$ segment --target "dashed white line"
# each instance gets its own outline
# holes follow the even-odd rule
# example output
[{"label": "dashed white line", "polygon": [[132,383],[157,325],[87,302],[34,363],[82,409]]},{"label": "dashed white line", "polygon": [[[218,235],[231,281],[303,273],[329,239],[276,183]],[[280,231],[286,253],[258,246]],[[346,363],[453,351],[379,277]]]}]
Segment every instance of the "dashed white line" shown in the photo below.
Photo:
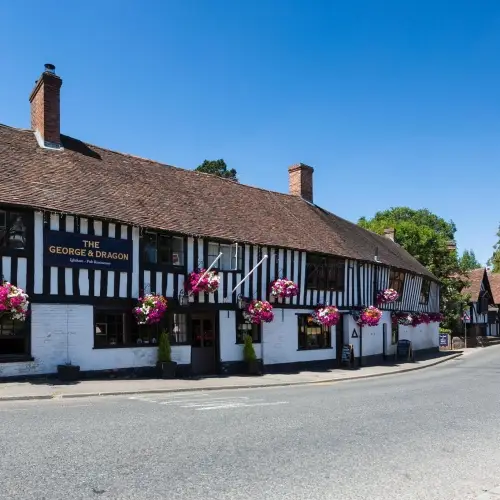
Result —
[{"label": "dashed white line", "polygon": [[279,402],[257,403],[238,403],[216,406],[207,406],[199,408],[194,409],[198,411],[213,410],[231,408],[251,407],[266,406],[273,406],[277,405],[288,404],[288,402],[284,401]]}]

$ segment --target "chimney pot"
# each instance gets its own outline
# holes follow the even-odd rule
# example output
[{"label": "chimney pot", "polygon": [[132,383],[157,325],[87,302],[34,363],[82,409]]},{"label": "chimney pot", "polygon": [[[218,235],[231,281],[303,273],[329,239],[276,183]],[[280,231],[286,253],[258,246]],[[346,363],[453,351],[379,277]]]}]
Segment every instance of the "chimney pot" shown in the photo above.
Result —
[{"label": "chimney pot", "polygon": [[311,167],[302,163],[298,163],[288,168],[289,174],[289,194],[302,197],[305,200],[311,203],[313,202],[313,175],[314,169]]},{"label": "chimney pot", "polygon": [[45,70],[36,82],[29,99],[31,106],[31,126],[41,147],[52,149],[61,149],[60,128],[60,90],[62,83],[62,79],[55,74],[55,66],[52,64],[45,64]]},{"label": "chimney pot", "polygon": [[392,241],[395,241],[395,229],[393,228],[387,228],[385,229],[384,230],[384,236]]}]

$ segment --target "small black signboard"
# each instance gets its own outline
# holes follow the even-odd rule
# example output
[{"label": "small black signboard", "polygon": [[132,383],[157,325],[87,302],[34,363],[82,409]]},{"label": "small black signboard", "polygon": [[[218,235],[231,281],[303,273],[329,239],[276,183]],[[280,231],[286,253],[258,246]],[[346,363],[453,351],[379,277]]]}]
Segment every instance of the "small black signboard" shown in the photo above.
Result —
[{"label": "small black signboard", "polygon": [[354,356],[353,345],[349,344],[350,345],[343,345],[342,349],[341,362],[343,366],[352,366],[354,362]]},{"label": "small black signboard", "polygon": [[358,334],[355,328],[352,333],[351,338],[358,338]]},{"label": "small black signboard", "polygon": [[413,361],[413,355],[412,344],[410,340],[403,339],[398,341],[397,345],[396,356],[397,359],[401,359],[407,361]]}]

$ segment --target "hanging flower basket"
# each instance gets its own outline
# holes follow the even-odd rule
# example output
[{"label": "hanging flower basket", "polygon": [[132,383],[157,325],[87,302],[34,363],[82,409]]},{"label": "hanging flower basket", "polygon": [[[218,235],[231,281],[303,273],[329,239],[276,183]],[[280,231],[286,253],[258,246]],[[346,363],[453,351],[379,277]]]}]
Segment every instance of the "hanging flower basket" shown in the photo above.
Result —
[{"label": "hanging flower basket", "polygon": [[385,304],[394,302],[398,300],[399,298],[399,293],[395,290],[391,288],[387,288],[389,289],[382,290],[378,292],[377,297],[377,303],[380,304]]},{"label": "hanging flower basket", "polygon": [[220,278],[215,271],[211,271],[207,272],[204,268],[190,273],[186,284],[186,288],[188,292],[193,293],[211,293],[215,292],[218,288],[220,283]]},{"label": "hanging flower basket", "polygon": [[167,299],[161,295],[153,294],[147,294],[138,299],[138,305],[133,309],[133,313],[136,318],[136,320],[139,325],[146,325],[159,323],[167,309]]},{"label": "hanging flower basket", "polygon": [[373,306],[369,306],[361,311],[357,322],[359,326],[376,326],[378,325],[382,315],[382,312],[377,308]]},{"label": "hanging flower basket", "polygon": [[328,327],[335,326],[339,322],[340,318],[340,314],[336,306],[318,306],[312,314],[313,319],[315,323]]},{"label": "hanging flower basket", "polygon": [[289,298],[297,296],[299,294],[299,290],[298,285],[294,282],[285,278],[280,278],[271,283],[271,295],[280,298]]},{"label": "hanging flower basket", "polygon": [[243,314],[246,320],[251,323],[255,324],[268,323],[272,322],[274,318],[273,308],[271,304],[267,301],[253,300],[247,307]]},{"label": "hanging flower basket", "polygon": [[5,315],[15,321],[25,321],[28,314],[28,309],[29,305],[28,296],[21,288],[15,286],[8,282],[4,282],[0,284],[0,317]]},{"label": "hanging flower basket", "polygon": [[430,321],[433,322],[441,323],[442,322],[444,318],[442,313],[429,313]]},{"label": "hanging flower basket", "polygon": [[393,324],[398,324],[404,326],[409,326],[413,324],[413,315],[409,313],[397,312],[392,315],[392,320]]}]

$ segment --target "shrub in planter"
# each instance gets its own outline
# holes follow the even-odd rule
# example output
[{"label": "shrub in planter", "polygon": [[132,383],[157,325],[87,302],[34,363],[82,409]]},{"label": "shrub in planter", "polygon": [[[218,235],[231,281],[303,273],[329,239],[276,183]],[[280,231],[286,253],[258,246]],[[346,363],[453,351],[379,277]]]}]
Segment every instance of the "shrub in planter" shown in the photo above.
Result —
[{"label": "shrub in planter", "polygon": [[251,336],[249,335],[245,335],[244,340],[243,355],[247,368],[247,373],[254,375],[258,375],[261,373],[260,364],[259,360],[257,359]]},{"label": "shrub in planter", "polygon": [[176,374],[177,363],[171,360],[171,347],[167,330],[163,331],[160,335],[158,350],[158,356],[157,367],[159,378],[166,379],[170,379],[175,378]]}]

